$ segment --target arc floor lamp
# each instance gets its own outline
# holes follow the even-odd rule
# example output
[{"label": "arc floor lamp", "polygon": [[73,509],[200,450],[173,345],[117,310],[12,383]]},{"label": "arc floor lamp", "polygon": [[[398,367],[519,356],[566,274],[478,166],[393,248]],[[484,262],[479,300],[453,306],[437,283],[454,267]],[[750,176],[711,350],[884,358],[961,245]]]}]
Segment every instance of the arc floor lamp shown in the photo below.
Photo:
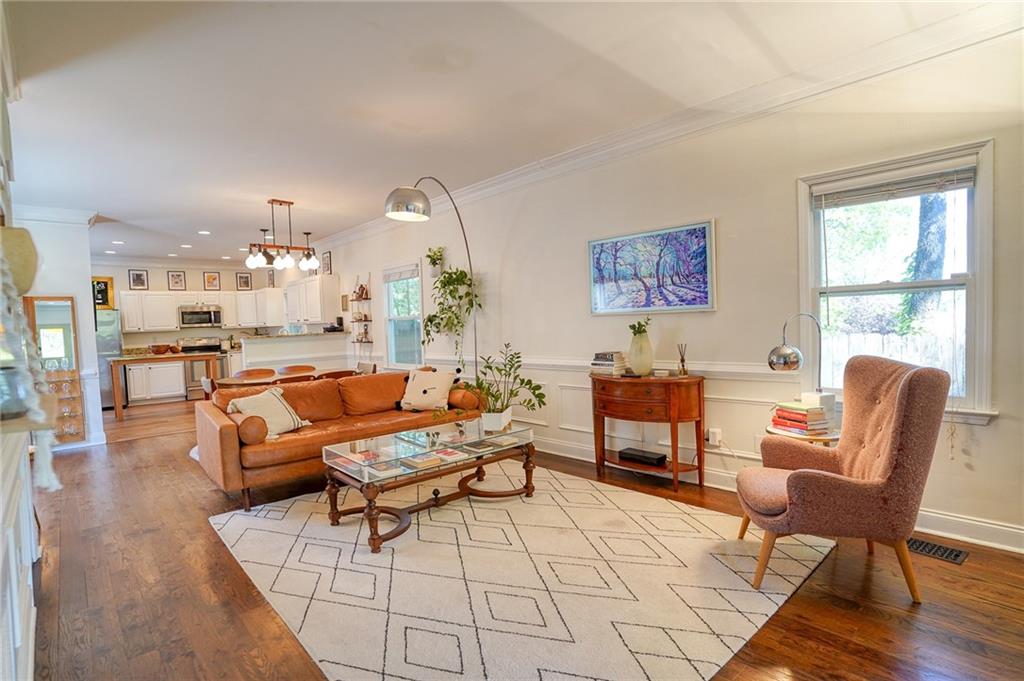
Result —
[{"label": "arc floor lamp", "polygon": [[[400,186],[391,191],[385,200],[385,216],[391,219],[408,222],[424,222],[431,218],[431,204],[429,198],[419,187],[424,180],[431,180],[440,186],[450,201],[459,223],[466,251],[470,280],[470,289],[474,299],[476,298],[475,283],[471,254],[461,213],[452,195],[444,183],[434,176],[423,176],[412,186]],[[476,314],[472,309],[474,378],[478,373],[478,356]]]}]

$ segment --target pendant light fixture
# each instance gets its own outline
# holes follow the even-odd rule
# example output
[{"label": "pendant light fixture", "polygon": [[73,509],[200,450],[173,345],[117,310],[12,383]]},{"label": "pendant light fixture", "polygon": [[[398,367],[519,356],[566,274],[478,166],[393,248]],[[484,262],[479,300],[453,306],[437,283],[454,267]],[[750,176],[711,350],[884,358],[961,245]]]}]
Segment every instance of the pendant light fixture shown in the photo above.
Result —
[{"label": "pendant light fixture", "polygon": [[299,266],[300,270],[305,271],[314,270],[319,268],[320,264],[309,244],[309,237],[312,232],[303,232],[306,238],[306,248],[299,262]]},{"label": "pendant light fixture", "polygon": [[[292,232],[291,209],[293,202],[279,199],[267,199],[271,209],[271,229],[261,228],[263,235],[262,240],[258,243],[249,243],[249,254],[245,260],[246,266],[250,269],[272,266],[275,270],[283,270],[293,268],[297,261],[290,251],[294,250],[302,250],[302,246],[295,246],[292,242]],[[276,220],[275,207],[279,205],[286,206],[288,215],[288,234],[289,238],[287,244],[278,244],[276,237]],[[309,246],[309,238],[310,232],[304,232],[307,242],[299,266],[303,271],[319,268],[319,262],[316,258],[314,249]],[[267,239],[267,231],[273,231],[269,243]]]}]

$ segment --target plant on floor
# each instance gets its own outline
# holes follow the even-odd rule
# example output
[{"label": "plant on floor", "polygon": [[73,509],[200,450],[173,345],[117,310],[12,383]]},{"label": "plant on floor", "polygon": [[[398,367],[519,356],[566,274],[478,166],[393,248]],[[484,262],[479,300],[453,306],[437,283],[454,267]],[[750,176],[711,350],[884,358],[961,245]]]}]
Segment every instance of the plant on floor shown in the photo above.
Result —
[{"label": "plant on floor", "polygon": [[462,349],[464,335],[467,322],[474,309],[483,309],[477,287],[466,270],[455,267],[448,267],[442,271],[433,284],[432,295],[435,311],[423,318],[423,346],[427,345],[440,336],[447,335],[453,339],[455,352],[460,368],[465,366]]},{"label": "plant on floor", "polygon": [[[489,430],[500,430],[511,421],[511,408],[517,406],[531,412],[546,405],[546,397],[539,384],[521,375],[522,363],[522,354],[518,351],[512,351],[510,343],[505,343],[497,358],[489,355],[480,357],[481,363],[479,373],[470,389],[480,397],[485,407],[485,428]],[[495,415],[497,419],[486,419],[490,415]]]}]

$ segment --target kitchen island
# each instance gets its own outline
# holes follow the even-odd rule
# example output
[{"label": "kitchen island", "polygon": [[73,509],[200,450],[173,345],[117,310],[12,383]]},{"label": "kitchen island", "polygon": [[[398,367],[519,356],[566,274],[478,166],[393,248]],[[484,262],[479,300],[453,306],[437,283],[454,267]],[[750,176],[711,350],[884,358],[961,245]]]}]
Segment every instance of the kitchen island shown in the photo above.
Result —
[{"label": "kitchen island", "polygon": [[112,383],[115,418],[120,421],[124,419],[124,397],[126,390],[121,374],[124,366],[135,364],[156,364],[170,362],[205,361],[206,376],[217,378],[218,374],[217,368],[219,352],[202,352],[200,353],[177,353],[126,355],[109,359]]},{"label": "kitchen island", "polygon": [[347,356],[349,335],[344,332],[319,332],[298,334],[266,336],[245,336],[241,337],[242,349],[242,360],[244,368],[272,368],[276,370],[288,365],[301,364],[313,364],[319,371],[348,368]]}]

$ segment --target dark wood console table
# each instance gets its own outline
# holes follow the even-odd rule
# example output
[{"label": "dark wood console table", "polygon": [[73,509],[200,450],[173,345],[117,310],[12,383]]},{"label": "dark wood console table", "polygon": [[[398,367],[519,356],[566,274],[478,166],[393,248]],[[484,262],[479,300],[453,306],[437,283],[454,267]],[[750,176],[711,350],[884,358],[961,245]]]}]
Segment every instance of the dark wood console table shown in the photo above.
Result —
[{"label": "dark wood console table", "polygon": [[[678,491],[680,472],[697,471],[699,486],[704,486],[704,441],[703,432],[704,410],[704,378],[699,376],[634,378],[592,375],[593,415],[597,474],[604,477],[606,461],[622,467],[647,472],[672,472],[673,490]],[[619,459],[617,452],[605,452],[605,417],[631,421],[669,423],[671,435],[671,458],[661,467]],[[678,424],[682,422],[693,422],[696,438],[697,464],[680,463],[678,455]]]}]

